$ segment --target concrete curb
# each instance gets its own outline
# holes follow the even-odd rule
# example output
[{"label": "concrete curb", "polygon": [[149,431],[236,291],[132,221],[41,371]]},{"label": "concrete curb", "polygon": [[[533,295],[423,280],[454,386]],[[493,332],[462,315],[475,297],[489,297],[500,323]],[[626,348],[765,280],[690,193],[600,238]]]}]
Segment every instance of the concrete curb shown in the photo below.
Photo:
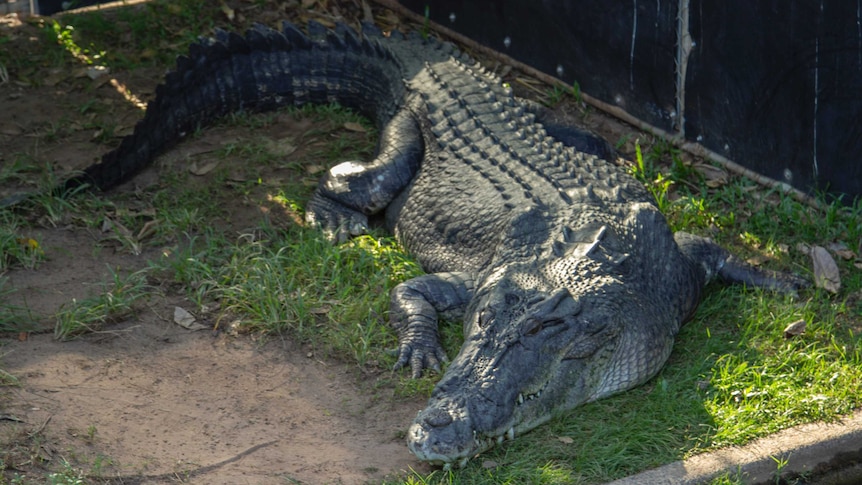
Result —
[{"label": "concrete curb", "polygon": [[[789,473],[804,474],[817,472],[818,465],[823,467],[839,455],[850,453],[862,459],[862,409],[834,423],[814,423],[791,428],[757,440],[743,447],[732,447],[700,455],[612,482],[606,485],[700,485],[728,471],[733,476],[740,476],[746,484],[774,483],[774,474],[777,468],[775,459],[786,460],[787,464],[782,469],[782,475]],[[862,467],[857,466],[848,471],[854,476],[846,476],[829,483],[854,484],[862,483]]]}]

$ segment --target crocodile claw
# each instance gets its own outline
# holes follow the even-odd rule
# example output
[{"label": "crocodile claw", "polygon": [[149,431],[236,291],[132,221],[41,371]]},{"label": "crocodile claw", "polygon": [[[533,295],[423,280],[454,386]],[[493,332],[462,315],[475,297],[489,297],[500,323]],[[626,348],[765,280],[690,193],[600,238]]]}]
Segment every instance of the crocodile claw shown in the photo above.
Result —
[{"label": "crocodile claw", "polygon": [[352,237],[368,233],[368,220],[366,215],[342,205],[316,192],[306,206],[305,220],[308,224],[320,228],[327,240],[335,244],[339,244],[345,242]]},{"label": "crocodile claw", "polygon": [[430,369],[438,373],[441,371],[441,363],[447,363],[448,359],[443,348],[437,343],[433,346],[418,344],[403,343],[399,345],[398,354],[398,359],[393,368],[393,372],[409,365],[411,369],[411,377],[415,379],[420,378],[424,369]]}]

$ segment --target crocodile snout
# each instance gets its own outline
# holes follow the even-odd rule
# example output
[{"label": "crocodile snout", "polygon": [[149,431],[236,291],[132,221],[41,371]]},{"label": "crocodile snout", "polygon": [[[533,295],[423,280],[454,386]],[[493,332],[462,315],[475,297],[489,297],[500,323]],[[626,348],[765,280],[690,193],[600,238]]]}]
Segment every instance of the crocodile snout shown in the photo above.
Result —
[{"label": "crocodile snout", "polygon": [[451,402],[446,405],[429,407],[419,413],[407,433],[407,443],[410,450],[420,459],[433,462],[451,463],[470,457],[478,451],[474,437],[474,433],[467,414],[462,410],[451,406]]}]

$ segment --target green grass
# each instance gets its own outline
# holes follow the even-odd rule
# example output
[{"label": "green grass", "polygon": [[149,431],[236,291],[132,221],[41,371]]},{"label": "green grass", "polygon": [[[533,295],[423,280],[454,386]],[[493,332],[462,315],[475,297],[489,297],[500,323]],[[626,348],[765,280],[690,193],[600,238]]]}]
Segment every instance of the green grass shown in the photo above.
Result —
[{"label": "green grass", "polygon": [[103,284],[103,291],[95,296],[79,300],[74,299],[57,312],[54,336],[59,340],[67,340],[82,334],[102,331],[109,325],[129,318],[135,311],[135,305],[147,296],[149,291],[144,272],[136,272],[124,277],[118,272],[111,270],[111,281]]},{"label": "green grass", "polygon": [[[40,196],[30,206],[41,218],[0,212],[0,271],[39,270],[41,246],[26,233],[36,221],[48,226],[70,220],[87,227],[100,227],[108,214],[131,233],[107,242],[124,248],[157,247],[163,253],[144,270],[124,277],[116,271],[96,296],[68,303],[56,316],[55,336],[64,339],[111,329],[111,324],[133,314],[152,292],[151,281],[158,281],[164,291],[182,294],[201,309],[218,307],[215,320],[221,330],[267,336],[287,335],[312,345],[319,352],[364,369],[389,369],[396,340],[387,323],[388,292],[395,284],[419,273],[418,267],[390,237],[375,233],[334,248],[301,224],[276,224],[265,215],[239,231],[218,229],[219,222],[230,217],[223,200],[266,205],[298,220],[317,175],[304,172],[311,165],[329,166],[342,160],[368,159],[377,137],[367,122],[338,107],[322,106],[258,115],[243,113],[229,117],[216,126],[251,130],[251,139],[221,147],[209,155],[225,164],[244,159],[242,181],[220,166],[204,184],[185,172],[163,169],[159,184],[140,196],[113,196],[109,202],[87,195]],[[838,261],[844,285],[837,296],[815,289],[802,291],[799,301],[751,288],[712,286],[693,320],[683,327],[667,366],[645,386],[577,409],[469,462],[464,470],[413,473],[390,482],[415,484],[530,483],[543,484],[600,483],[721,446],[739,444],[793,425],[816,420],[833,420],[859,406],[862,393],[862,298],[862,276],[850,261]],[[708,187],[677,149],[661,139],[639,142],[632,173],[652,191],[672,227],[712,237],[744,258],[761,255],[769,268],[796,271],[810,278],[810,260],[792,249],[799,242],[824,245],[838,240],[853,247],[862,237],[862,204],[830,204],[820,211],[736,177],[717,187]],[[0,53],[0,63],[25,78],[31,74],[26,62],[55,66],[74,47],[118,70],[167,63],[197,35],[211,30],[216,18],[202,1],[155,1],[142,8],[120,10],[118,23],[97,13],[65,18],[44,28],[45,52],[26,61]],[[288,158],[275,155],[267,137],[259,135],[284,115],[315,121],[315,128],[290,140],[302,155]],[[42,164],[23,155],[16,162],[0,169],[0,179],[33,182],[47,188],[55,178]],[[15,290],[0,284],[0,332],[21,331],[7,324],[29,318],[25,304],[15,302]],[[378,380],[398,397],[429,394],[436,378],[407,379],[403,373]],[[459,322],[450,322],[441,329],[445,349],[454,357],[461,342]],[[804,335],[784,340],[783,327],[800,318],[809,323]],[[267,183],[265,176],[280,169],[291,174],[280,185]],[[102,114],[94,102],[75,107],[79,113]],[[344,123],[365,123],[365,134],[343,129]],[[730,473],[712,483],[739,483]],[[57,474],[73,481],[76,472],[70,468]],[[554,101],[566,92],[560,87],[549,96]],[[59,138],[60,126],[42,136]],[[155,229],[145,237],[138,237],[149,223]],[[111,48],[119,35],[126,49]],[[141,200],[153,201],[141,210]]]},{"label": "green grass", "polygon": [[[9,286],[7,278],[0,276],[0,333],[8,333],[13,334],[33,330],[35,327],[34,319],[26,306],[26,302],[16,301],[18,300],[15,289]],[[0,368],[0,386],[3,382],[3,372]]]}]

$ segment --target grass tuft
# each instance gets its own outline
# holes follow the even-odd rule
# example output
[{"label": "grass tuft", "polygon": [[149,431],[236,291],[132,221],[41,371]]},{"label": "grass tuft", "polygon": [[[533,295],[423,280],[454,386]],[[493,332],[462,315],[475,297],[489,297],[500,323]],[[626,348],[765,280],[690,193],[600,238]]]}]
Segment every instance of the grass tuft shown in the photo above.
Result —
[{"label": "grass tuft", "polygon": [[57,313],[54,335],[57,340],[67,340],[85,333],[101,331],[105,325],[121,321],[131,316],[134,312],[135,304],[148,295],[149,289],[145,279],[145,272],[136,272],[124,277],[115,271],[111,269],[111,283],[104,283],[104,290],[101,294],[81,300],[73,300],[69,305],[64,307]]}]

